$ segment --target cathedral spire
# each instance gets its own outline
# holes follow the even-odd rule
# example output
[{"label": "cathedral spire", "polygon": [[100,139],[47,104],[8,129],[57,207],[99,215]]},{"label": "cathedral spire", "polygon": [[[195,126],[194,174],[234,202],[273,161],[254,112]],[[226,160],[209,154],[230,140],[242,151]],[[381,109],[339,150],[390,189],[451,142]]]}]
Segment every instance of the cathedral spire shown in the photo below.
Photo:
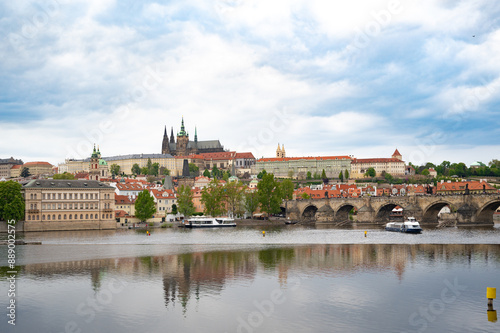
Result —
[{"label": "cathedral spire", "polygon": [[179,133],[178,132],[178,136],[187,136],[185,129],[183,116],[182,118],[181,125],[181,129]]},{"label": "cathedral spire", "polygon": [[197,137],[197,128],[195,125],[195,133],[194,140],[196,144],[198,140]]},{"label": "cathedral spire", "polygon": [[173,128],[172,126],[171,129],[170,143],[175,143]]}]

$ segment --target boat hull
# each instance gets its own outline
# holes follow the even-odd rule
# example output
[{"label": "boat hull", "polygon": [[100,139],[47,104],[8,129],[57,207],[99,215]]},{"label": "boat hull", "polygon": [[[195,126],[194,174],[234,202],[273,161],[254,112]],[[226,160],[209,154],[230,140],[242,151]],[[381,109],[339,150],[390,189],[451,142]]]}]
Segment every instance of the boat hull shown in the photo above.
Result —
[{"label": "boat hull", "polygon": [[232,227],[236,227],[236,224],[230,224],[212,225],[193,225],[187,224],[183,226],[186,228],[191,228],[195,229],[198,228],[202,229],[207,228],[217,228]]}]

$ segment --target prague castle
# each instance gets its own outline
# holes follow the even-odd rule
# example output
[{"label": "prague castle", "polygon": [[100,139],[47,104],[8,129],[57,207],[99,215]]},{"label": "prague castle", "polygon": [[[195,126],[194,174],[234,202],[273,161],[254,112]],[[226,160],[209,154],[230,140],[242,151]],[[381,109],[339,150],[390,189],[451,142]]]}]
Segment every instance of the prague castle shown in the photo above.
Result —
[{"label": "prague castle", "polygon": [[185,131],[184,121],[182,117],[181,130],[177,134],[177,141],[175,141],[174,136],[173,127],[171,130],[170,140],[168,136],[166,126],[164,131],[161,154],[170,154],[176,156],[185,156],[195,154],[218,152],[223,152],[224,148],[221,144],[219,140],[198,141],[196,127],[195,130],[194,141],[189,141],[189,133]]}]

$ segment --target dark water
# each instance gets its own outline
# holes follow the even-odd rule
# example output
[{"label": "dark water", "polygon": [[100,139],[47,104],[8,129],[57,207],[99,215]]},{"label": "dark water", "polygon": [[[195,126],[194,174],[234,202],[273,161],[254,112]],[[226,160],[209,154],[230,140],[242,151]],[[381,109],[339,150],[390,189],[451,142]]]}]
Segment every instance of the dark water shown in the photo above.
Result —
[{"label": "dark water", "polygon": [[[6,276],[6,246],[0,246],[2,273],[0,284],[1,332],[500,332],[500,323],[488,321],[486,287],[500,288],[500,230],[449,229],[435,231],[427,230],[423,235],[407,235],[370,229],[365,239],[363,230],[279,228],[267,230],[265,238],[258,229],[237,228],[229,230],[154,230],[151,237],[137,231],[36,233],[23,235],[27,241],[41,240],[43,245],[17,246],[16,309],[16,327],[7,324],[8,282]],[[500,300],[496,300],[495,309],[500,306]]]}]

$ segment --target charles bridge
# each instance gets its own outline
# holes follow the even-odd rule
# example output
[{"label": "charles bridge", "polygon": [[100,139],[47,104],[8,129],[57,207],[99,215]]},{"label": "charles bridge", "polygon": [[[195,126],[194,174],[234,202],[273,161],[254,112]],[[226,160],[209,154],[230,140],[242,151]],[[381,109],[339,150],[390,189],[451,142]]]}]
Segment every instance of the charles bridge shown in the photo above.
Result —
[{"label": "charles bridge", "polygon": [[[413,216],[423,224],[439,224],[438,214],[444,206],[448,206],[451,212],[447,217],[447,224],[466,225],[494,225],[493,214],[500,205],[500,193],[490,194],[445,195],[399,196],[366,196],[358,198],[334,198],[299,200],[286,201],[282,205],[282,209],[286,211],[287,218],[298,221],[307,222],[341,224],[348,223],[352,219],[362,223],[382,224],[388,222],[392,210],[397,206],[403,207],[403,217]],[[349,212],[356,211],[356,215],[351,217]]]}]

